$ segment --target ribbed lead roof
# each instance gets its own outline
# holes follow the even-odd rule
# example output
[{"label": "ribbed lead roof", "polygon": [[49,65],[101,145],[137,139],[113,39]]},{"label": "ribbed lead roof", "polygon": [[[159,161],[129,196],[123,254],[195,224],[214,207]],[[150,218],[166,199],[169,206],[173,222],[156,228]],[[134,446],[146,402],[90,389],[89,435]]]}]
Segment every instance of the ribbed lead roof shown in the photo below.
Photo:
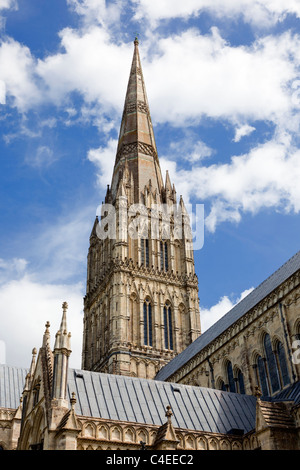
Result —
[{"label": "ribbed lead roof", "polygon": [[173,414],[172,421],[174,427],[186,429],[220,433],[227,433],[233,428],[242,429],[245,433],[255,428],[255,413],[256,399],[252,396],[229,393],[211,389],[131,377],[113,375],[81,370],[69,370],[68,387],[69,399],[74,391],[77,399],[75,410],[77,415],[146,424],[161,425],[167,421],[165,416],[167,404],[171,406]]},{"label": "ribbed lead roof", "polygon": [[0,365],[0,408],[4,408],[15,409],[20,405],[20,398],[21,398],[25,382],[25,380],[28,370],[23,368],[14,367],[5,365]]},{"label": "ribbed lead roof", "polygon": [[193,357],[228,328],[230,326],[256,305],[287,279],[300,269],[300,250],[275,272],[255,289],[224,316],[202,334],[190,345],[181,353],[163,367],[158,373],[155,380],[166,380]]},{"label": "ribbed lead roof", "polygon": [[293,401],[294,405],[299,405],[300,403],[300,381],[298,381],[278,393],[273,397],[268,400],[273,401],[275,402],[278,401]]},{"label": "ribbed lead roof", "polygon": [[[70,400],[72,392],[75,392],[77,401],[75,407],[77,415],[82,416],[124,421],[133,423],[161,425],[166,422],[165,414],[167,405],[171,405],[173,414],[172,419],[173,425],[178,428],[226,434],[233,429],[240,429],[246,433],[255,428],[256,398],[252,396],[239,394],[201,387],[122,376],[113,375],[81,370],[70,369],[68,376],[68,394]],[[19,405],[28,370],[23,368],[0,365],[0,408],[16,409]],[[272,398],[264,397],[268,401],[280,401],[291,400],[296,404],[300,404],[300,381],[285,389]]]}]

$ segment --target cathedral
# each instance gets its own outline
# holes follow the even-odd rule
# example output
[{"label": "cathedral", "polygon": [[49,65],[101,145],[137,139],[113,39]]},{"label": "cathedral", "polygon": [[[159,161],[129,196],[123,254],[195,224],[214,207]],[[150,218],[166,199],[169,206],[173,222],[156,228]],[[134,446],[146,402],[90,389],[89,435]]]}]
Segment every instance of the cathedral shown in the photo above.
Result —
[{"label": "cathedral", "polygon": [[45,326],[40,349],[32,349],[32,360],[27,369],[0,364],[0,450],[144,450],[159,451],[234,450],[300,450],[300,251],[296,254],[211,327],[201,334],[197,275],[195,269],[190,220],[182,197],[178,197],[168,174],[162,177],[139,54],[139,43],[136,37],[111,183],[91,231],[87,263],[87,280],[84,304],[82,359],[81,369],[70,369],[69,358],[72,351],[71,336],[67,326],[68,305],[65,301],[62,306],[62,318],[52,344],[49,321]]}]

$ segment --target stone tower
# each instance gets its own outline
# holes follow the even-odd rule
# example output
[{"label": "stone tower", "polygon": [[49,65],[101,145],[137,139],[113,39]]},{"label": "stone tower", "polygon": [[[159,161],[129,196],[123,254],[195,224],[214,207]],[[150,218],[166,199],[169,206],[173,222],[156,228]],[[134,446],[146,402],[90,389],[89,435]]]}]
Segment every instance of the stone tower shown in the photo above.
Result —
[{"label": "stone tower", "polygon": [[200,321],[198,291],[198,281],[195,271],[189,219],[182,198],[177,202],[176,191],[167,172],[164,183],[161,173],[139,55],[138,40],[135,39],[133,57],[121,125],[111,185],[107,189],[101,213],[96,219],[91,234],[88,256],[87,289],[84,301],[84,323],[82,369],[149,378],[153,378],[161,367],[185,348],[200,335]]}]

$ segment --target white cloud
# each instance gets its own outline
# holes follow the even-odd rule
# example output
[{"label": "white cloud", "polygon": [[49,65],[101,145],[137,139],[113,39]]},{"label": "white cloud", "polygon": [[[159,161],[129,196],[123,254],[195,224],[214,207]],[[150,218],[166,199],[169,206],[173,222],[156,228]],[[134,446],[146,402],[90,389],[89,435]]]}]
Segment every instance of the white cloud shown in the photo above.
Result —
[{"label": "white cloud", "polygon": [[[68,301],[68,328],[72,335],[71,341],[72,351],[70,362],[71,367],[81,368],[83,305],[83,299],[85,292],[86,259],[88,247],[88,240],[96,212],[96,208],[86,206],[81,210],[74,206],[72,212],[60,217],[49,225],[35,230],[35,234],[29,237],[20,231],[20,239],[24,244],[24,235],[27,240],[26,246],[22,246],[26,253],[26,258],[0,259],[0,290],[1,322],[0,339],[5,345],[6,360],[8,364],[24,367],[30,366],[32,348],[41,346],[46,321],[50,321],[51,326],[52,344],[60,324],[62,311],[61,306],[64,301]],[[14,244],[18,246],[17,239]]]},{"label": "white cloud", "polygon": [[56,220],[48,221],[48,225],[39,228],[39,231],[26,247],[26,252],[31,262],[29,267],[34,279],[37,272],[37,280],[42,281],[46,283],[69,282],[79,277],[84,274],[86,267],[86,259],[88,248],[88,240],[95,219],[97,207],[86,204],[82,208],[75,204],[69,212],[60,216]]},{"label": "white cloud", "polygon": [[39,145],[35,153],[31,153],[25,158],[25,162],[33,167],[37,168],[41,168],[48,167],[57,160],[57,156],[54,153],[52,149],[47,146],[43,145]]},{"label": "white cloud", "polygon": [[[203,36],[196,28],[158,40],[154,54],[152,48],[155,37],[140,46],[141,55],[151,54],[142,59],[153,121],[188,128],[205,117],[231,124],[242,123],[236,130],[234,140],[238,141],[255,129],[249,124],[261,119],[273,124],[276,129],[275,135],[298,134],[300,125],[299,103],[296,99],[300,53],[300,36],[289,32],[275,36],[269,35],[255,41],[249,46],[232,46],[222,38],[217,28],[213,28],[209,34]],[[90,119],[105,132],[109,132],[115,127],[122,110],[133,49],[132,44],[117,44],[113,42],[108,29],[94,25],[78,30],[67,28],[60,32],[61,51],[37,61],[26,47],[11,39],[2,42],[0,49],[0,82],[5,83],[7,94],[21,111],[49,101],[67,110],[69,124]],[[182,157],[193,165],[192,171],[178,169],[175,161],[179,153],[178,146],[173,147],[176,158],[161,158],[162,166],[167,163],[178,193],[185,195],[186,203],[193,195],[201,201],[212,201],[211,211],[206,221],[207,227],[212,232],[222,220],[239,221],[242,213],[249,211],[253,213],[265,207],[274,207],[289,211],[299,212],[299,192],[296,179],[299,175],[298,152],[288,143],[281,142],[277,137],[250,150],[248,154],[233,157],[229,163],[209,166],[198,165],[213,153],[212,149],[198,137],[192,136],[181,152]],[[99,169],[98,179],[102,188],[110,182],[117,144],[115,139],[108,139],[107,144],[89,151],[88,157]],[[88,16],[88,12],[99,10],[99,16],[109,14],[103,2],[88,0],[82,2],[69,0],[69,4],[81,15]],[[172,6],[173,16],[184,16],[197,13],[200,2],[175,2]],[[296,2],[290,3],[287,7],[279,0],[273,7],[268,1],[265,6],[280,16],[289,9],[297,13]],[[82,95],[84,102],[79,112],[68,98],[74,90]],[[35,158],[36,164],[47,161],[47,147],[41,147]],[[162,15],[169,2],[165,1],[158,5],[158,18]],[[208,8],[208,4],[203,1],[200,8]],[[227,6],[234,10],[234,2],[229,2]],[[152,12],[152,2],[148,2],[150,12]],[[140,2],[140,8],[145,7],[146,3]]]},{"label": "white cloud", "polygon": [[4,81],[0,80],[0,104],[5,104],[6,102],[6,86]]},{"label": "white cloud", "polygon": [[[197,29],[189,29],[180,34],[161,39],[155,36],[140,47],[141,56],[151,54],[142,60],[153,121],[162,123],[169,122],[175,126],[190,125],[198,122],[203,117],[239,122],[249,126],[248,121],[263,120],[288,123],[293,110],[300,110],[295,104],[293,84],[297,81],[300,62],[300,36],[289,33],[257,39],[251,46],[232,46],[222,38],[217,28],[212,28],[210,35],[201,35]],[[93,120],[98,119],[98,125],[111,129],[113,119],[119,118],[124,100],[133,50],[132,44],[117,44],[112,41],[109,31],[101,27],[92,26],[88,29],[77,30],[66,28],[60,32],[61,42],[61,51],[38,61],[32,56],[29,49],[10,39],[2,43],[0,50],[0,80],[6,84],[6,92],[21,110],[32,108],[38,104],[50,102],[67,109],[73,109],[67,98],[73,92],[79,92],[84,99],[85,114],[93,113]],[[156,49],[159,53],[152,54],[153,41],[156,41]],[[291,119],[291,125],[298,125],[298,118]],[[110,124],[105,117],[105,113],[110,115]]]},{"label": "white cloud", "polygon": [[175,160],[179,159],[180,160],[184,159],[190,162],[200,161],[211,156],[215,151],[207,145],[204,141],[198,139],[197,134],[190,132],[186,130],[182,139],[177,139],[176,141],[172,141],[170,145],[170,152]]},{"label": "white cloud", "polygon": [[147,0],[134,0],[137,6],[135,18],[140,20],[146,17],[154,27],[163,19],[182,18],[187,19],[191,17],[196,16],[203,12],[208,12],[220,18],[224,18],[235,20],[241,17],[247,22],[260,27],[269,27],[284,19],[289,14],[293,14],[300,18],[300,6],[297,0],[226,0],[213,0],[184,0],[153,0],[150,2]]},{"label": "white cloud", "polygon": [[218,303],[209,308],[200,308],[201,327],[202,333],[210,327],[223,316],[227,313],[238,303],[250,293],[254,288],[250,288],[242,292],[242,293],[239,297],[232,300],[228,296],[224,296],[220,299]]},{"label": "white cloud", "polygon": [[91,27],[87,32],[83,33],[67,28],[60,33],[63,52],[49,56],[44,60],[39,60],[35,71],[46,85],[47,89],[46,98],[59,105],[65,100],[70,92],[77,91],[82,95],[87,105],[97,101],[101,104],[103,110],[112,112],[115,108],[120,113],[126,90],[126,83],[129,75],[128,66],[132,52],[132,48],[125,44],[118,45],[111,43],[109,35],[100,27]]},{"label": "white cloud", "polygon": [[88,153],[88,159],[96,165],[99,170],[98,177],[98,182],[101,188],[105,188],[110,183],[112,176],[116,153],[118,143],[116,139],[109,139],[106,147],[101,147],[94,149],[90,149]]},{"label": "white cloud", "polygon": [[17,9],[18,6],[17,1],[18,0],[0,0],[0,10],[5,9]]},{"label": "white cloud", "polygon": [[52,284],[40,281],[38,273],[30,274],[28,260],[21,258],[0,259],[0,290],[1,322],[0,341],[2,348],[2,361],[5,352],[7,364],[23,367],[29,367],[33,347],[40,348],[46,321],[50,321],[52,328],[52,342],[54,342],[55,334],[59,327],[62,313],[61,306],[63,301],[67,301],[69,306],[68,315],[68,325],[72,335],[72,346],[71,365],[81,367],[82,322],[83,298],[83,283],[69,284]]},{"label": "white cloud", "polygon": [[29,48],[8,37],[5,41],[0,42],[0,81],[2,84],[2,93],[4,88],[6,92],[6,103],[9,97],[13,100],[13,105],[18,107],[19,110],[23,111],[29,107],[27,106],[34,106],[40,102],[42,94],[41,93],[40,85],[36,83],[35,68],[35,60],[32,56]]},{"label": "white cloud", "polygon": [[1,259],[0,257],[0,285],[5,282],[7,281],[7,279],[12,277],[13,276],[16,278],[23,277],[24,274],[28,263],[24,258],[14,258],[9,260]]},{"label": "white cloud", "polygon": [[44,284],[33,280],[25,273],[23,277],[17,280],[10,280],[0,286],[1,324],[0,340],[5,343],[6,360],[7,364],[22,367],[30,367],[31,353],[34,346],[38,349],[41,345],[46,321],[50,321],[51,329],[52,348],[53,347],[56,332],[59,328],[62,314],[61,306],[64,301],[68,302],[69,307],[67,316],[68,330],[72,333],[71,341],[72,353],[70,359],[71,367],[81,367],[82,330],[83,288],[81,284],[70,285],[66,284]]},{"label": "white cloud", "polygon": [[198,202],[211,204],[211,210],[205,221],[205,226],[209,231],[214,232],[218,224],[224,221],[239,222],[243,213],[250,213],[254,214],[263,209],[272,207],[287,213],[290,212],[299,213],[300,209],[300,151],[292,146],[289,138],[285,136],[279,136],[250,150],[248,154],[232,157],[230,163],[207,166],[193,166],[191,170],[177,170],[177,164],[173,161],[163,160],[164,167],[171,167],[171,175],[178,193],[182,194],[187,202],[194,197]]},{"label": "white cloud", "polygon": [[255,129],[256,128],[247,124],[246,124],[241,126],[236,129],[234,138],[234,142],[239,142],[242,138],[251,134]]},{"label": "white cloud", "polygon": [[[250,46],[241,46],[233,47],[222,38],[217,28],[212,28],[211,34],[202,36],[197,30],[187,30],[179,36],[171,36],[159,41],[160,56],[156,56],[151,62],[144,65],[146,81],[150,84],[148,91],[152,114],[155,122],[169,122],[175,125],[190,125],[204,117],[227,120],[231,122],[265,120],[276,122],[283,121],[285,116],[295,107],[292,101],[293,90],[291,84],[298,76],[300,36],[287,33],[276,37],[271,36],[259,39]],[[165,81],[160,79],[166,77]]]},{"label": "white cloud", "polygon": [[113,25],[117,22],[119,22],[122,11],[124,7],[124,1],[118,0],[118,2],[110,3],[105,0],[67,0],[67,4],[79,15],[83,17],[87,25],[92,25],[90,24],[96,23],[100,24],[105,27],[110,27],[108,26]]}]

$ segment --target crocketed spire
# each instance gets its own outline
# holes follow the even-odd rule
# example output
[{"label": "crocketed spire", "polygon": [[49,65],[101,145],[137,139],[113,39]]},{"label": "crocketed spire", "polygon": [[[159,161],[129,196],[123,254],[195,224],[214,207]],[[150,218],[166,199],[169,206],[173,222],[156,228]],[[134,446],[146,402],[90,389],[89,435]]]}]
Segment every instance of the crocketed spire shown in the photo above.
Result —
[{"label": "crocketed spire", "polygon": [[124,107],[118,142],[117,152],[111,186],[112,196],[112,200],[116,198],[119,182],[122,177],[125,170],[125,162],[127,162],[127,168],[133,177],[134,184],[133,193],[134,202],[141,202],[141,193],[151,180],[153,190],[157,189],[160,193],[163,187],[163,182],[159,163],[151,118],[139,53],[139,42],[136,36],[134,43],[134,50]]}]

